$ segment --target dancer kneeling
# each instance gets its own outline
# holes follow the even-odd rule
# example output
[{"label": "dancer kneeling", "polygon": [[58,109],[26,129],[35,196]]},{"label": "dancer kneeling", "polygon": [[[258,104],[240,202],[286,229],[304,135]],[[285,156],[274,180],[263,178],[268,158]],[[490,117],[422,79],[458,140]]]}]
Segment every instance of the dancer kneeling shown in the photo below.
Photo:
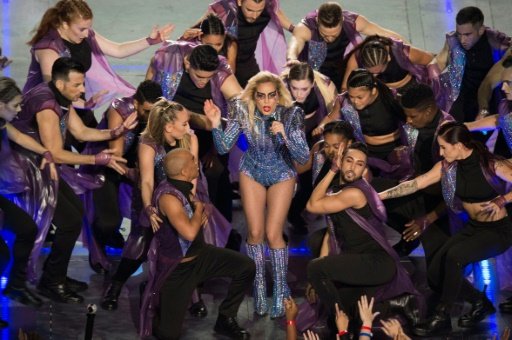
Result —
[{"label": "dancer kneeling", "polygon": [[427,273],[429,285],[435,291],[441,294],[441,298],[434,314],[427,320],[413,329],[415,334],[421,336],[429,336],[451,331],[450,309],[458,296],[472,305],[471,311],[458,319],[459,327],[472,327],[489,315],[495,313],[495,308],[485,294],[478,291],[464,278],[464,269],[466,265],[493,257],[506,251],[512,243],[512,223],[507,215],[505,206],[512,198],[512,193],[506,191],[506,183],[512,181],[512,163],[501,159],[490,153],[484,145],[471,139],[471,134],[464,125],[450,121],[439,128],[437,139],[440,147],[440,153],[444,160],[436,163],[432,169],[423,175],[378,194],[384,199],[405,196],[441,181],[445,202],[455,212],[466,211],[469,216],[469,222],[439,249],[433,257]]},{"label": "dancer kneeling", "polygon": [[[331,223],[328,231],[325,235],[320,257],[310,262],[307,271],[309,281],[324,304],[331,307],[331,314],[336,313],[333,307],[336,302],[341,309],[348,314],[361,294],[375,296],[376,300],[381,300],[398,297],[412,301],[411,295],[406,293],[416,293],[408,274],[400,264],[398,256],[386,240],[383,230],[383,223],[386,218],[384,206],[371,186],[362,177],[367,165],[368,152],[365,145],[356,141],[346,147],[341,160],[334,161],[330,170],[314,190],[307,204],[307,210],[313,213],[330,215]],[[335,194],[328,195],[327,190],[337,171],[341,171],[341,190]],[[412,308],[407,316],[413,323],[417,317],[418,309]]]},{"label": "dancer kneeling", "polygon": [[[228,277],[232,279],[226,299],[220,304],[219,313],[215,327],[215,332],[237,339],[249,339],[249,333],[238,325],[236,318],[239,307],[243,300],[246,288],[251,285],[255,275],[255,266],[252,260],[237,252],[212,246],[204,243],[202,225],[205,219],[202,202],[194,201],[191,192],[193,186],[192,182],[198,175],[197,161],[188,150],[179,148],[171,151],[165,156],[164,165],[168,180],[160,183],[153,195],[153,204],[164,221],[163,225],[156,232],[149,251],[150,274],[141,309],[141,336],[149,336],[153,331],[158,339],[179,339],[182,322],[193,291],[201,282],[216,277]],[[153,327],[153,317],[155,322]]]}]

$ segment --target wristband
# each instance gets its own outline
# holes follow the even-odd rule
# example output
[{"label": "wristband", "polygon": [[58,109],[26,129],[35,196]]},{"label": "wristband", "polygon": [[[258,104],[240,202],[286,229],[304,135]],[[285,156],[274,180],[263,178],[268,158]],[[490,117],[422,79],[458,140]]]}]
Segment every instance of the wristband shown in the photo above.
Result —
[{"label": "wristband", "polygon": [[490,201],[493,203],[497,205],[500,209],[506,207],[504,206],[508,203],[507,202],[504,196],[500,195],[498,196],[492,200]]},{"label": "wristband", "polygon": [[338,333],[339,336],[342,336],[349,333],[348,332],[347,330],[340,330]]},{"label": "wristband", "polygon": [[373,329],[371,327],[363,325],[361,328],[363,331],[363,329],[366,330],[370,331]]},{"label": "wristband", "polygon": [[54,160],[50,151],[45,151],[42,155],[43,158],[49,163],[54,163]]},{"label": "wristband", "polygon": [[361,332],[360,331],[359,336],[366,336],[370,338],[374,337],[373,336],[373,335],[374,334],[365,332]]},{"label": "wristband", "polygon": [[150,46],[158,44],[162,42],[162,40],[159,33],[157,38],[155,38],[147,37],[146,40]]},{"label": "wristband", "polygon": [[488,109],[484,109],[486,108],[482,109],[481,109],[479,113],[482,117],[484,117],[488,116],[490,112],[489,113]]},{"label": "wristband", "polygon": [[287,320],[287,322],[286,322],[288,326],[295,326],[296,324],[296,320]]},{"label": "wristband", "polygon": [[288,26],[288,30],[290,33],[294,33],[293,32],[295,28],[295,25],[294,24],[290,24],[289,28]]},{"label": "wristband", "polygon": [[95,165],[99,165],[104,166],[108,165],[112,157],[112,155],[107,153],[101,152],[94,156],[95,161]]}]

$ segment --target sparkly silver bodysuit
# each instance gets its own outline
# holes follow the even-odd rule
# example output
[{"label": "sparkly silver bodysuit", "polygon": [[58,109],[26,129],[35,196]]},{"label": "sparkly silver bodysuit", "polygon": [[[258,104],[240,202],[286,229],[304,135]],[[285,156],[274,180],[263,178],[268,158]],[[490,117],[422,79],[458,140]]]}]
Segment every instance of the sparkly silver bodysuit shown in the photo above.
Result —
[{"label": "sparkly silver bodysuit", "polygon": [[[247,105],[239,99],[230,103],[228,122],[225,131],[220,128],[213,129],[213,137],[217,151],[221,154],[227,153],[236,141],[242,131],[247,138],[249,147],[242,157],[239,168],[240,171],[266,187],[296,177],[296,172],[293,161],[303,164],[307,162],[309,155],[309,150],[305,136],[303,120],[304,115],[302,109],[298,107],[286,108],[278,105],[274,113],[265,116],[255,109],[254,126],[250,126]],[[273,120],[279,121],[284,124],[286,140],[279,135],[273,135],[269,129]]]}]

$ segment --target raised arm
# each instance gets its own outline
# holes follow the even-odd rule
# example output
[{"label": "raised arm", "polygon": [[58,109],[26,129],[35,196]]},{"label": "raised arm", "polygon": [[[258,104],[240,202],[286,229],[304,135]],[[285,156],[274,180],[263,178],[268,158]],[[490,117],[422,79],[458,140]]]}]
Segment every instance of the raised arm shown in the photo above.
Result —
[{"label": "raised arm", "polygon": [[426,173],[412,180],[404,182],[394,187],[379,193],[379,196],[382,200],[410,195],[435,183],[439,182],[441,178],[441,173],[442,165],[441,161],[436,163],[432,169]]},{"label": "raised arm", "polygon": [[160,43],[168,39],[171,33],[174,29],[174,25],[168,24],[160,28],[155,25],[148,37],[128,42],[119,43],[113,42],[109,40],[97,33],[95,33],[98,44],[104,54],[117,58],[124,58],[138,53],[148,48],[149,46]]},{"label": "raised arm", "polygon": [[370,21],[366,17],[359,15],[355,22],[357,31],[367,36],[374,35],[378,35],[388,37],[392,37],[403,41],[407,41],[402,36],[395,32],[384,28]]},{"label": "raised arm", "polygon": [[342,92],[347,90],[347,86],[348,78],[353,70],[354,70],[359,67],[358,66],[356,55],[352,53],[346,64],[346,68],[343,79],[342,84],[341,92],[342,90]]},{"label": "raised arm", "polygon": [[315,188],[306,206],[307,211],[317,214],[329,214],[339,212],[352,207],[361,208],[367,203],[367,201],[364,195],[359,189],[353,188],[349,188],[339,192],[339,193],[332,195],[326,195],[327,190],[337,172],[330,170]]},{"label": "raised arm", "polygon": [[232,74],[227,77],[222,84],[220,89],[225,99],[229,101],[240,95],[243,89],[242,89],[235,76]]},{"label": "raised arm", "polygon": [[[241,131],[240,125],[236,117],[229,119],[225,130],[222,129],[221,120],[221,112],[219,108],[214,104],[212,100],[206,100],[204,106],[204,110],[205,114],[210,121],[213,129],[212,132],[215,146],[219,154],[226,154],[232,148],[239,136]],[[235,113],[232,115],[236,115],[236,111]]]},{"label": "raised arm", "polygon": [[436,65],[438,68],[437,72],[442,72],[447,66],[449,55],[449,47],[446,41],[444,45],[441,50],[434,58],[430,63],[429,65]]}]

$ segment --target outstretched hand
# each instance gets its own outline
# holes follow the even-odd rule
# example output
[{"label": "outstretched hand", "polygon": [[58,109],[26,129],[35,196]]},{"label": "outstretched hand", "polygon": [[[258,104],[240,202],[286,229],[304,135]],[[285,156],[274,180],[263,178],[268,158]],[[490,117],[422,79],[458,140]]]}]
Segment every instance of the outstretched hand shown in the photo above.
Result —
[{"label": "outstretched hand", "polygon": [[368,303],[367,295],[362,295],[358,303],[359,314],[364,326],[372,327],[373,321],[376,316],[380,314],[381,313],[377,312],[373,313],[374,298],[372,297]]},{"label": "outstretched hand", "polygon": [[149,38],[153,41],[159,43],[159,42],[163,42],[169,39],[171,34],[174,30],[175,29],[175,25],[171,24],[167,24],[161,27],[157,25],[153,26],[152,30],[149,35]]},{"label": "outstretched hand", "polygon": [[210,121],[212,125],[213,128],[216,128],[220,126],[221,122],[221,111],[218,106],[215,105],[213,101],[209,99],[204,102],[204,106],[203,109],[206,116]]}]

